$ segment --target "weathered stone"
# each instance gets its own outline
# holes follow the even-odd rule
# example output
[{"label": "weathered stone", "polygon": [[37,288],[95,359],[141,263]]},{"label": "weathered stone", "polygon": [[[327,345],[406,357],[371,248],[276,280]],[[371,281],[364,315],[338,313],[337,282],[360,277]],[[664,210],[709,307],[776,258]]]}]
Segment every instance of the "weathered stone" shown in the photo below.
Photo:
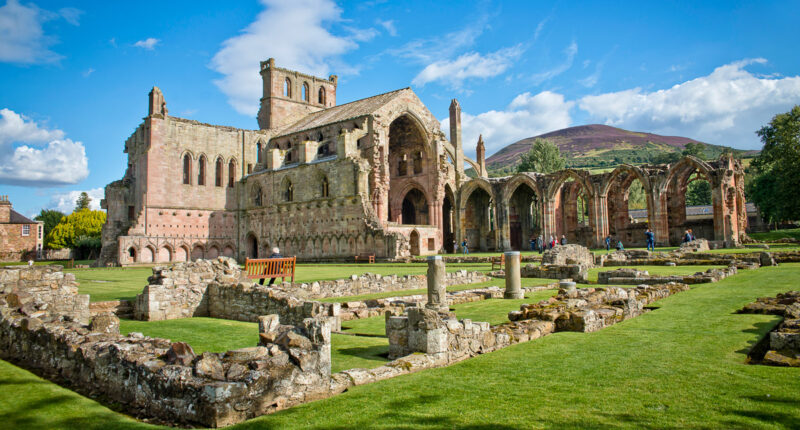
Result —
[{"label": "weathered stone", "polygon": [[120,320],[116,315],[109,313],[95,315],[93,318],[90,325],[90,330],[94,332],[119,334],[120,326]]},{"label": "weathered stone", "polygon": [[195,353],[189,344],[184,342],[176,342],[171,344],[171,345],[165,356],[165,361],[170,364],[179,364],[185,366],[190,365],[195,358]]},{"label": "weathered stone", "polygon": [[504,298],[507,299],[520,299],[524,297],[524,294],[521,289],[520,270],[520,253],[517,251],[504,252],[505,264],[505,287]]},{"label": "weathered stone", "polygon": [[427,273],[427,285],[428,301],[425,307],[438,311],[446,312],[450,309],[447,301],[446,286],[444,282],[445,274],[445,264],[439,255],[427,257],[428,264]]},{"label": "weathered stone", "polygon": [[216,354],[204,353],[199,360],[195,363],[195,374],[198,376],[204,377],[216,380],[225,380],[225,373],[222,362]]}]

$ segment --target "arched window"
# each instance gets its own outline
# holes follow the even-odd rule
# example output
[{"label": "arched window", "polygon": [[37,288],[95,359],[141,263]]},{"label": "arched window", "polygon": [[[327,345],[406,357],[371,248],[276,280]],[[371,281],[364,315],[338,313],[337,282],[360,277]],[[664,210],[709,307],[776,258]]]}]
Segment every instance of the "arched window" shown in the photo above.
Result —
[{"label": "arched window", "polygon": [[302,99],[307,102],[309,101],[309,86],[307,82],[305,82],[303,83],[302,92]]},{"label": "arched window", "polygon": [[205,156],[201,155],[199,159],[198,166],[198,175],[197,184],[200,185],[206,185],[206,160]]},{"label": "arched window", "polygon": [[262,192],[261,187],[257,184],[253,186],[251,193],[251,200],[254,207],[261,207],[263,202],[262,197]]},{"label": "arched window", "polygon": [[285,186],[284,194],[285,198],[286,201],[289,202],[293,201],[293,185],[291,181],[287,180]]},{"label": "arched window", "polygon": [[325,105],[326,97],[326,95],[324,87],[320,87],[318,94],[318,103],[324,105]]},{"label": "arched window", "polygon": [[422,157],[421,152],[416,152],[413,157],[413,170],[415,174],[423,173],[422,172]]},{"label": "arched window", "polygon": [[187,184],[191,185],[191,173],[192,163],[190,154],[185,154],[183,158],[183,184]]},{"label": "arched window", "polygon": [[288,77],[285,79],[284,86],[284,96],[287,97],[291,97],[291,81]]},{"label": "arched window", "polygon": [[318,158],[326,157],[330,155],[331,155],[330,146],[328,143],[327,143],[320,145],[318,148],[318,152],[317,154]]},{"label": "arched window", "polygon": [[220,187],[222,186],[223,176],[223,162],[222,158],[218,158],[216,162],[215,171],[215,186]]},{"label": "arched window", "polygon": [[326,176],[322,176],[321,187],[321,197],[326,198],[324,197],[329,197],[329,184],[328,180]]},{"label": "arched window", "polygon": [[260,141],[257,144],[257,163],[261,163],[262,161],[262,145]]},{"label": "arched window", "polygon": [[232,160],[229,162],[228,171],[228,185],[229,189],[234,187],[235,177],[235,173],[236,167],[235,162],[236,161]]}]

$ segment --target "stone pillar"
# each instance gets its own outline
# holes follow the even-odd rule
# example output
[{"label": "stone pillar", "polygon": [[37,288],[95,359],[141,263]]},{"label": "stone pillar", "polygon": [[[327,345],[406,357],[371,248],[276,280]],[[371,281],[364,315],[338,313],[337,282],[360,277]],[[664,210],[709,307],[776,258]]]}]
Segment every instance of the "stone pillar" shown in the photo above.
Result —
[{"label": "stone pillar", "polygon": [[505,279],[506,287],[504,295],[504,299],[520,299],[525,297],[521,290],[520,271],[520,251],[509,251],[504,253],[505,259]]},{"label": "stone pillar", "polygon": [[442,312],[449,312],[449,303],[446,295],[445,272],[445,264],[441,256],[437,255],[427,257],[428,265],[427,275],[428,297],[428,302],[426,308]]}]

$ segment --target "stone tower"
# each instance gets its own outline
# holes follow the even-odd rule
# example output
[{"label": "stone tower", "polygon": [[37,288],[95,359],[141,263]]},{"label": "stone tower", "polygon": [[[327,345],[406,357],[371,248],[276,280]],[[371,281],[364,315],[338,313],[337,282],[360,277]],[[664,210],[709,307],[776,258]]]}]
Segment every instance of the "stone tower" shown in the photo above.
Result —
[{"label": "stone tower", "polygon": [[330,75],[328,79],[317,77],[286,69],[276,67],[274,57],[260,63],[260,72],[263,84],[263,93],[257,119],[260,129],[277,129],[290,124],[311,113],[335,106],[336,100],[337,75]]},{"label": "stone tower", "polygon": [[486,168],[485,155],[485,146],[481,135],[479,135],[476,150],[476,155],[478,167],[478,172],[476,172],[479,177],[488,177],[488,173]]},{"label": "stone tower", "polygon": [[454,160],[456,171],[463,172],[464,160],[462,141],[461,118],[461,110],[460,105],[457,99],[452,99],[449,109],[450,121],[450,141],[455,150],[456,159]]},{"label": "stone tower", "polygon": [[154,86],[149,94],[149,105],[148,116],[156,116],[160,118],[166,117],[168,113],[165,100],[162,91],[158,87]]}]

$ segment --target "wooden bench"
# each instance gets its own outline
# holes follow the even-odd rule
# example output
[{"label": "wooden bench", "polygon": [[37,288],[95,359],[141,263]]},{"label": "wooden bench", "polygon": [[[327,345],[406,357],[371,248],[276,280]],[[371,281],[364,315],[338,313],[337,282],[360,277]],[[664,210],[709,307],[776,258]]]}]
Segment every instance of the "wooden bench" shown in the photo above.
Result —
[{"label": "wooden bench", "polygon": [[500,256],[496,257],[491,257],[491,265],[492,263],[491,270],[493,271],[495,270],[495,266],[499,266],[497,267],[502,270],[505,264],[505,254],[501,254]]},{"label": "wooden bench", "polygon": [[285,257],[283,258],[251,259],[246,259],[245,270],[248,279],[282,278],[284,282],[287,277],[291,277],[291,281],[294,282],[295,269],[296,265],[296,257]]},{"label": "wooden bench", "polygon": [[355,258],[355,262],[358,263],[360,259],[361,261],[365,260],[370,264],[375,263],[375,255],[373,252],[372,254],[368,253],[361,253],[363,254],[356,255]]}]

